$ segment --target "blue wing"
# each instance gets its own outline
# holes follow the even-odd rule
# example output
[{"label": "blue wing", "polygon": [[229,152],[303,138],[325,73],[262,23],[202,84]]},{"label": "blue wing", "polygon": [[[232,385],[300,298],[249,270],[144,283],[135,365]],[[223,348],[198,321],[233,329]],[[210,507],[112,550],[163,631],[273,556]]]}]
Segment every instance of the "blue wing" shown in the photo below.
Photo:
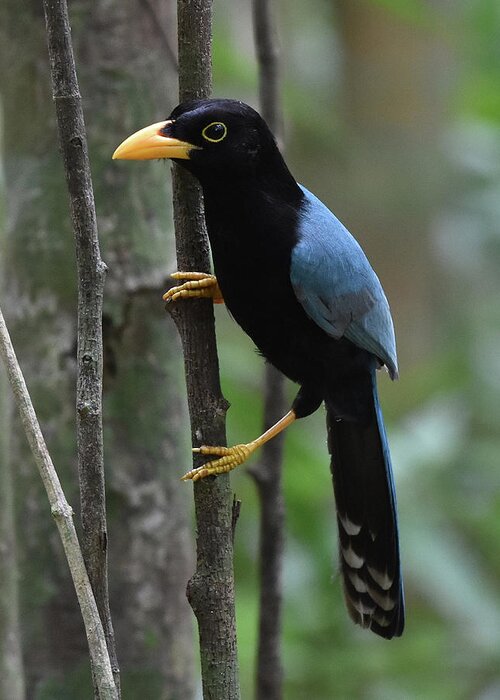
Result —
[{"label": "blue wing", "polygon": [[360,347],[372,353],[386,365],[392,378],[396,378],[398,374],[394,329],[388,303],[379,280],[358,243],[341,223],[324,204],[302,186],[304,198],[299,217],[298,241],[292,252],[291,265],[291,281],[296,295],[309,317],[331,336],[337,339],[344,336]]}]

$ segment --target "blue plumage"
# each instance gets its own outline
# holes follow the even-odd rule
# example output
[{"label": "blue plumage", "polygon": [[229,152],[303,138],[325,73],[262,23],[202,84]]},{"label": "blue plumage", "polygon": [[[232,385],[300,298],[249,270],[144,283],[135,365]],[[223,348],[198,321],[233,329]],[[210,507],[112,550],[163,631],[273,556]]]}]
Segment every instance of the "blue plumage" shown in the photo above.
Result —
[{"label": "blue plumage", "polygon": [[291,253],[290,276],[293,289],[307,316],[335,340],[346,338],[373,356],[369,366],[369,380],[351,383],[351,397],[363,406],[357,419],[343,413],[331,387],[325,389],[329,446],[332,457],[332,472],[337,505],[340,556],[342,564],[345,596],[349,612],[355,621],[387,637],[401,635],[404,624],[404,599],[399,552],[395,487],[387,438],[377,391],[375,365],[385,364],[393,380],[398,374],[394,328],[388,303],[380,282],[357,241],[325,205],[305,188],[301,186],[304,197],[301,203],[297,229],[297,241]]},{"label": "blue plumage", "polygon": [[298,225],[298,241],[292,251],[290,277],[296,295],[308,315],[331,336],[337,339],[344,336],[360,347],[372,353],[386,365],[392,379],[397,377],[398,372],[394,329],[388,303],[379,280],[358,243],[345,227],[323,203],[305,188],[301,187],[304,194]]}]

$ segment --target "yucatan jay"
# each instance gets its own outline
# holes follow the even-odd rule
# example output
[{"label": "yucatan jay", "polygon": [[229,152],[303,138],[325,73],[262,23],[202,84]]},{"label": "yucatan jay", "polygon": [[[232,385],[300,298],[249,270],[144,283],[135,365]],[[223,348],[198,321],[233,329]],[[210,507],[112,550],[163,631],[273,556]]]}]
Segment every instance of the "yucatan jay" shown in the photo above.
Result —
[{"label": "yucatan jay", "polygon": [[233,470],[258,447],[299,418],[306,417],[325,402],[329,447],[337,512],[340,556],[347,609],[355,622],[386,638],[402,635],[404,624],[404,603],[399,551],[395,489],[386,434],[377,392],[376,370],[385,365],[392,380],[398,376],[394,329],[386,296],[361,247],[329,209],[293,178],[267,125],[256,111],[238,100],[204,99],[186,102],[176,107],[167,120],[142,129],[125,140],[114,153],[114,159],[173,159],[199,179],[203,190],[205,214],[216,276],[198,272],[177,272],[174,277],[185,282],[167,291],[166,301],[204,296],[225,302],[233,317],[254,342],[262,356],[301,387],[289,412],[273,427],[251,443],[228,448],[202,446],[196,451],[217,457],[184,476],[192,480]]}]

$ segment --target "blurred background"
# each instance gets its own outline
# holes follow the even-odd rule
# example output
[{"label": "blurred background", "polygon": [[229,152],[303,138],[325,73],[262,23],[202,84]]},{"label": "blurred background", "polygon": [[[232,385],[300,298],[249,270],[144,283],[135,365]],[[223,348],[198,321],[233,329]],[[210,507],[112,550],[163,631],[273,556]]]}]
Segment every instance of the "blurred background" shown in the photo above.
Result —
[{"label": "blurred background", "polygon": [[[495,0],[282,0],[276,9],[283,65],[286,158],[295,177],[328,204],[362,244],[384,285],[395,319],[401,379],[393,385],[385,374],[378,378],[396,477],[408,620],[403,638],[389,643],[353,626],[345,612],[337,570],[336,527],[322,410],[287,430],[284,473],[287,520],[284,638],[285,696],[289,700],[342,698],[439,700],[500,698],[500,4]],[[110,164],[112,149],[134,129],[164,118],[176,103],[174,6],[167,2],[73,1],[70,8],[89,137],[103,254],[110,269],[106,289],[105,423],[109,489],[111,590],[125,698],[160,698],[167,665],[175,676],[180,654],[168,623],[183,609],[183,583],[192,571],[191,489],[176,478],[190,466],[181,361],[174,326],[164,314],[159,294],[168,272],[174,270],[169,168],[162,163]],[[1,0],[1,93],[4,135],[0,251],[2,305],[55,461],[73,504],[77,501],[74,449],[73,400],[76,290],[73,249],[62,170],[57,149],[41,12],[37,2]],[[0,570],[11,618],[19,596],[19,620],[7,620],[20,633],[27,698],[89,698],[85,645],[72,593],[40,485],[4,387],[0,406],[4,533],[17,529],[17,547],[10,540]],[[231,402],[227,430],[230,443],[246,441],[261,432],[263,403],[263,363],[222,306],[215,309],[224,395]],[[258,515],[254,484],[242,468],[232,475],[232,488],[243,504],[237,529],[235,565],[238,633],[243,698],[252,698],[258,598],[256,571]],[[214,0],[214,95],[239,98],[258,108],[257,75],[249,2]],[[194,630],[184,622],[184,647],[194,647]]]}]

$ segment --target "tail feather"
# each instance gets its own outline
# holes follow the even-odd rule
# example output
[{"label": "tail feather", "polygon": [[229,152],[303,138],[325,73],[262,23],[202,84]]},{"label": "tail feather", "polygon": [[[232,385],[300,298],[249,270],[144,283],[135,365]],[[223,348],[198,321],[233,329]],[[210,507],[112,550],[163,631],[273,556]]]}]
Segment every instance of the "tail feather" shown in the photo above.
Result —
[{"label": "tail feather", "polygon": [[328,438],[337,511],[340,558],[346,604],[350,615],[356,623],[387,639],[401,635],[404,627],[404,599],[400,564],[395,489],[387,440],[377,392],[374,370],[363,378],[356,390],[359,394],[356,398],[357,405],[362,404],[365,409],[361,417],[342,417],[334,398],[326,399]]}]

